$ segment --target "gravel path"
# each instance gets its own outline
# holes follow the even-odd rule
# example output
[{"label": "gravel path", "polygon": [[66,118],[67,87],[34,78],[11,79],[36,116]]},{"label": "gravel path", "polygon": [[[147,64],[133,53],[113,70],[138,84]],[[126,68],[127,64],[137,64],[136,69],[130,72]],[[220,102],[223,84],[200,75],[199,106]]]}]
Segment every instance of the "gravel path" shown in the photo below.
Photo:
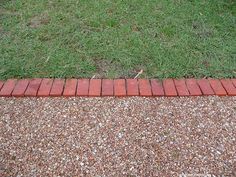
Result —
[{"label": "gravel path", "polygon": [[222,97],[152,98],[133,97],[131,98],[44,98],[0,98],[0,176],[82,176],[103,177],[114,176],[118,177],[149,176],[180,176],[180,174],[206,174],[230,176],[236,176],[236,97]]}]

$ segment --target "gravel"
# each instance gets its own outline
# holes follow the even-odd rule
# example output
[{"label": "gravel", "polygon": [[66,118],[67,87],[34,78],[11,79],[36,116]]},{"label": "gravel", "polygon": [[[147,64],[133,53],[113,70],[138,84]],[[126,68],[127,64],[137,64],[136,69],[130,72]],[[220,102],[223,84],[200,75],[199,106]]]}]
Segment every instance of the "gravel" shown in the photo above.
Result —
[{"label": "gravel", "polygon": [[131,97],[129,98],[5,98],[0,98],[0,176],[82,176],[105,177],[114,176],[118,177],[151,176],[201,176],[205,175],[228,176],[236,176],[236,97],[197,97],[175,98],[153,98]]}]

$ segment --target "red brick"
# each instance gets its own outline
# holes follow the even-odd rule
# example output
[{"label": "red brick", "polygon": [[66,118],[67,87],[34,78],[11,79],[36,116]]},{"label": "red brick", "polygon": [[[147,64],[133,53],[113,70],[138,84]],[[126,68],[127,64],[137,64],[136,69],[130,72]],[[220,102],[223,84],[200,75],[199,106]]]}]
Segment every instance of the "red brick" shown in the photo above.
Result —
[{"label": "red brick", "polygon": [[137,79],[128,79],[126,80],[127,84],[127,96],[138,96],[139,94],[138,82]]},{"label": "red brick", "polygon": [[185,80],[186,79],[181,79],[177,80],[175,79],[174,81],[177,92],[179,96],[189,96],[189,92],[186,85]]},{"label": "red brick", "polygon": [[126,83],[125,79],[117,79],[115,80],[114,81],[114,92],[115,96],[126,96]]},{"label": "red brick", "polygon": [[15,87],[12,93],[12,96],[19,97],[20,97],[24,96],[24,94],[26,90],[29,83],[29,80],[27,79],[21,79],[23,80],[18,80],[18,82],[17,82]]},{"label": "red brick", "polygon": [[3,81],[0,81],[0,92],[2,87],[3,87],[4,83]]},{"label": "red brick", "polygon": [[214,95],[214,92],[211,86],[210,85],[209,81],[206,79],[201,79],[197,80],[198,86],[199,84],[201,91],[204,93],[202,94],[207,96],[208,95]]},{"label": "red brick", "polygon": [[236,87],[236,79],[231,79],[231,80],[235,87]]},{"label": "red brick", "polygon": [[24,95],[27,96],[37,96],[37,93],[41,83],[42,79],[39,79],[38,78],[34,79],[30,80],[30,81]]},{"label": "red brick", "polygon": [[209,79],[209,82],[212,88],[216,95],[220,96],[224,96],[227,95],[226,91],[225,90],[220,81],[221,80],[215,79]]},{"label": "red brick", "polygon": [[53,79],[46,79],[46,78],[42,80],[40,87],[38,91],[38,94],[37,95],[41,97],[45,97],[50,95],[51,88],[53,83]]},{"label": "red brick", "polygon": [[191,96],[201,96],[202,94],[201,90],[197,83],[197,80],[195,79],[186,79],[186,84]]},{"label": "red brick", "polygon": [[236,89],[230,79],[222,79],[221,82],[222,84],[229,96],[236,96]]},{"label": "red brick", "polygon": [[101,79],[91,79],[90,81],[89,92],[89,96],[92,97],[101,96]]},{"label": "red brick", "polygon": [[102,82],[102,96],[113,96],[114,95],[114,91],[112,90],[114,90],[113,86],[114,88],[113,81],[114,80],[107,79],[103,79]]},{"label": "red brick", "polygon": [[138,82],[139,86],[140,96],[152,96],[151,85],[150,86],[150,81],[146,79],[139,79]]},{"label": "red brick", "polygon": [[164,94],[164,89],[161,81],[153,79],[151,79],[151,87],[153,96],[164,96],[165,92]]},{"label": "red brick", "polygon": [[54,81],[50,92],[50,96],[59,97],[57,96],[62,96],[62,95],[64,88],[64,84],[65,80],[63,79],[54,79]]},{"label": "red brick", "polygon": [[165,93],[166,96],[171,97],[179,95],[177,93],[173,79],[166,79],[164,80],[163,81],[163,85]]},{"label": "red brick", "polygon": [[77,87],[77,79],[67,79],[65,85],[63,96],[75,96]]},{"label": "red brick", "polygon": [[11,96],[13,90],[17,81],[16,79],[8,79],[3,86],[0,92],[0,96],[7,97]]},{"label": "red brick", "polygon": [[77,96],[89,96],[89,79],[79,79],[78,81],[77,92]]}]

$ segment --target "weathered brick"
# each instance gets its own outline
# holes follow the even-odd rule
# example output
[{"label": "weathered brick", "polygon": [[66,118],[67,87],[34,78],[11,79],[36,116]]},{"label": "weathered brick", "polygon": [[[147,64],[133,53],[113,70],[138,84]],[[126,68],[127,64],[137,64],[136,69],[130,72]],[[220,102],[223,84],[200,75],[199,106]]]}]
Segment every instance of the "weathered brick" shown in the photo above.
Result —
[{"label": "weathered brick", "polygon": [[27,96],[31,96],[29,97],[33,96],[35,96],[33,97],[37,96],[37,93],[41,83],[42,79],[36,78],[31,80],[30,81],[24,95]]},{"label": "weathered brick", "polygon": [[220,81],[221,80],[215,79],[208,79],[209,82],[215,94],[219,96],[226,96],[227,94],[225,90]]},{"label": "weathered brick", "polygon": [[52,87],[53,81],[53,79],[49,79],[45,78],[46,79],[43,79],[39,88],[37,96],[44,97],[49,96],[50,94],[50,92]]},{"label": "weathered brick", "polygon": [[63,93],[65,80],[63,79],[54,79],[54,81],[50,92],[50,96],[57,97],[62,96]]},{"label": "weathered brick", "polygon": [[151,79],[151,87],[153,96],[164,96],[165,95],[163,85],[161,81],[153,79]]},{"label": "weathered brick", "polygon": [[236,79],[231,79],[231,80],[235,87],[236,87]]},{"label": "weathered brick", "polygon": [[138,83],[137,79],[128,79],[126,80],[127,84],[127,96],[139,96],[139,92]]},{"label": "weathered brick", "polygon": [[197,83],[196,79],[186,79],[186,84],[191,96],[201,96],[202,94],[201,90]]},{"label": "weathered brick", "polygon": [[90,81],[89,92],[89,96],[92,97],[96,97],[101,96],[101,82],[102,84],[101,79],[91,79]]},{"label": "weathered brick", "polygon": [[117,96],[126,96],[126,83],[125,79],[115,79],[114,82],[114,95]]},{"label": "weathered brick", "polygon": [[186,85],[185,80],[186,79],[181,79],[177,80],[175,79],[174,81],[177,92],[179,96],[189,96],[189,92]]},{"label": "weathered brick", "polygon": [[206,96],[210,95],[214,95],[214,92],[211,86],[210,85],[209,81],[206,79],[199,79],[197,80],[199,87],[200,85],[200,88],[203,93],[203,95],[207,95]]},{"label": "weathered brick", "polygon": [[178,95],[177,93],[173,79],[164,79],[163,81],[163,85],[165,93],[166,96],[170,97],[174,97]]},{"label": "weathered brick", "polygon": [[65,84],[64,93],[63,91],[63,96],[69,97],[70,96],[75,96],[77,87],[77,79],[67,79]]},{"label": "weathered brick", "polygon": [[148,96],[146,97],[151,96],[152,96],[151,85],[150,86],[150,81],[146,79],[139,79],[138,82],[139,88],[140,96]]},{"label": "weathered brick", "polygon": [[77,94],[75,95],[80,96],[89,96],[89,79],[79,79],[78,81],[77,90]]},{"label": "weathered brick", "polygon": [[221,82],[226,91],[229,96],[236,96],[236,89],[230,79],[222,79]]},{"label": "weathered brick", "polygon": [[102,82],[102,96],[113,96],[114,94],[114,89],[113,80],[109,79],[103,79]]},{"label": "weathered brick", "polygon": [[23,80],[18,80],[12,93],[12,96],[19,97],[25,96],[24,95],[24,94],[28,86],[29,82],[29,80],[27,79],[21,79]]},{"label": "weathered brick", "polygon": [[16,79],[8,79],[3,86],[0,92],[0,96],[4,97],[8,97],[11,96],[12,93],[14,89],[15,85],[17,81]]}]

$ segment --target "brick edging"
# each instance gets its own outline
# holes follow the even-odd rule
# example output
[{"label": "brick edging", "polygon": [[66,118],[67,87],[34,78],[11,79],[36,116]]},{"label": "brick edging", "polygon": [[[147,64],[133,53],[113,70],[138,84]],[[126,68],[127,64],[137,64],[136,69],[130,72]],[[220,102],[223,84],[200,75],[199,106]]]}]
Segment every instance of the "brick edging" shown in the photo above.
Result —
[{"label": "brick edging", "polygon": [[6,81],[0,81],[0,97],[58,97],[62,96],[66,97],[81,96],[89,97],[112,96],[121,97],[134,96],[157,97],[164,96],[168,97],[187,96],[207,96],[211,95],[224,96],[236,96],[236,79],[166,79],[162,80],[152,79],[63,79],[36,78],[32,79],[9,79]]}]

